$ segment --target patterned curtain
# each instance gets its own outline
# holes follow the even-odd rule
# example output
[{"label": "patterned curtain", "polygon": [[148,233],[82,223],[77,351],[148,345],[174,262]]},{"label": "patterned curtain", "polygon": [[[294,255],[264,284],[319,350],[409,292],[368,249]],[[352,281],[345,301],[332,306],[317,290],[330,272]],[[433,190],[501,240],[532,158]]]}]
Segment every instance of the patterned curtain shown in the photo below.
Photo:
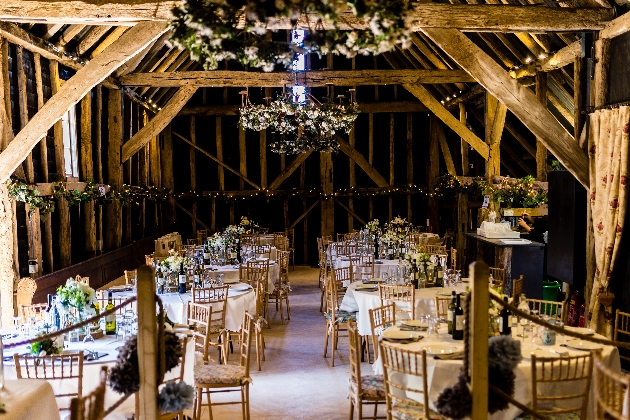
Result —
[{"label": "patterned curtain", "polygon": [[600,333],[612,337],[612,302],[614,298],[609,289],[609,283],[618,254],[627,206],[628,178],[628,156],[630,120],[630,107],[625,106],[617,109],[597,111],[590,116],[589,148],[590,180],[590,200],[594,233],[596,266],[594,278],[588,279],[585,295],[587,300],[589,325]]}]

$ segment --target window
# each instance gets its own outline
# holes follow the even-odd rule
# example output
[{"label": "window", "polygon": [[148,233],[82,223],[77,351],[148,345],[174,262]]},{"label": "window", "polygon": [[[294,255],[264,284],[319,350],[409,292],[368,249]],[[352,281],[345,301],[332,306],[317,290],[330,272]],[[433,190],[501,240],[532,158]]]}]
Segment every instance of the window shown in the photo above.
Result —
[{"label": "window", "polygon": [[75,107],[73,105],[62,117],[62,126],[64,150],[65,170],[65,175],[68,177],[72,177],[79,178],[78,161],[78,154]]}]

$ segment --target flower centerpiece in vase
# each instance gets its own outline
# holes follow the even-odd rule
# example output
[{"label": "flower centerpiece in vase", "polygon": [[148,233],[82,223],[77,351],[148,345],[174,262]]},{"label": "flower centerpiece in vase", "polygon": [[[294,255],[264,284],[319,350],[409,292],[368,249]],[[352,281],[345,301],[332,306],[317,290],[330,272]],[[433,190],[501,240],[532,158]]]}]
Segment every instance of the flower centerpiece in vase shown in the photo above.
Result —
[{"label": "flower centerpiece in vase", "polygon": [[[493,300],[489,298],[489,308],[488,312],[489,318],[489,336],[499,335],[499,320],[500,312],[502,307]],[[489,287],[489,292],[493,295],[501,299],[503,298],[503,287],[501,286],[496,287],[494,286]],[[508,297],[508,303],[511,303],[512,299]]]},{"label": "flower centerpiece in vase", "polygon": [[238,226],[242,231],[241,233],[244,234],[252,234],[258,231],[260,227],[257,223],[253,221],[248,219],[246,216],[242,216]]},{"label": "flower centerpiece in vase", "polygon": [[70,277],[66,282],[66,284],[59,287],[56,294],[56,307],[59,312],[60,316],[64,319],[63,326],[69,326],[96,315],[96,295],[94,289],[87,284]]},{"label": "flower centerpiece in vase", "polygon": [[193,267],[193,263],[189,257],[185,256],[181,256],[178,251],[171,249],[169,252],[169,256],[163,260],[159,262],[159,267],[161,271],[168,280],[167,281],[176,285],[177,281],[176,277],[182,264],[183,264],[184,271]]}]

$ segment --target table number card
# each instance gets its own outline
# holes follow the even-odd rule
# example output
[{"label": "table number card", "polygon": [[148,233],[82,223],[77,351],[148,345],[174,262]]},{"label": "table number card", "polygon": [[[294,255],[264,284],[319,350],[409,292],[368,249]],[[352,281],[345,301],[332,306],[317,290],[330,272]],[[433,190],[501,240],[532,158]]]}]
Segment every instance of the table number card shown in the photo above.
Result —
[{"label": "table number card", "polygon": [[483,209],[488,208],[490,199],[490,195],[484,195],[484,200],[482,206]]},{"label": "table number card", "polygon": [[105,196],[106,194],[106,189],[104,184],[98,184],[98,189],[101,196]]}]

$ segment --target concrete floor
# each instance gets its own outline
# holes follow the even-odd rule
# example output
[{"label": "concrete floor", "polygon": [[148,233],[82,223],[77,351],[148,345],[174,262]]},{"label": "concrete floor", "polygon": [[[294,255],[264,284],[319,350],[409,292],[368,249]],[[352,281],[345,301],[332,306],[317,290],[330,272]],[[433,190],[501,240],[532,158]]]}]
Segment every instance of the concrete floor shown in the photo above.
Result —
[{"label": "concrete floor", "polygon": [[[318,269],[307,267],[296,267],[295,271],[290,270],[290,279],[292,290],[290,297],[292,316],[288,324],[281,325],[279,314],[275,314],[275,308],[271,309],[272,320],[270,329],[264,329],[266,344],[266,360],[263,364],[261,373],[257,369],[254,350],[252,346],[251,373],[253,383],[250,387],[250,406],[252,420],[283,419],[347,419],[349,412],[348,387],[349,368],[348,363],[348,344],[346,336],[340,338],[335,360],[335,367],[331,367],[330,348],[327,358],[323,358],[323,349],[325,336],[325,321],[319,310],[321,292],[318,286]],[[213,407],[214,419],[241,419],[241,405]],[[238,397],[241,393],[231,393],[226,395],[213,396],[213,402]],[[363,374],[370,374],[372,370],[368,363],[363,363],[362,368]],[[236,354],[230,356],[230,363],[237,363],[238,358]],[[205,407],[202,419],[209,418]]]}]

